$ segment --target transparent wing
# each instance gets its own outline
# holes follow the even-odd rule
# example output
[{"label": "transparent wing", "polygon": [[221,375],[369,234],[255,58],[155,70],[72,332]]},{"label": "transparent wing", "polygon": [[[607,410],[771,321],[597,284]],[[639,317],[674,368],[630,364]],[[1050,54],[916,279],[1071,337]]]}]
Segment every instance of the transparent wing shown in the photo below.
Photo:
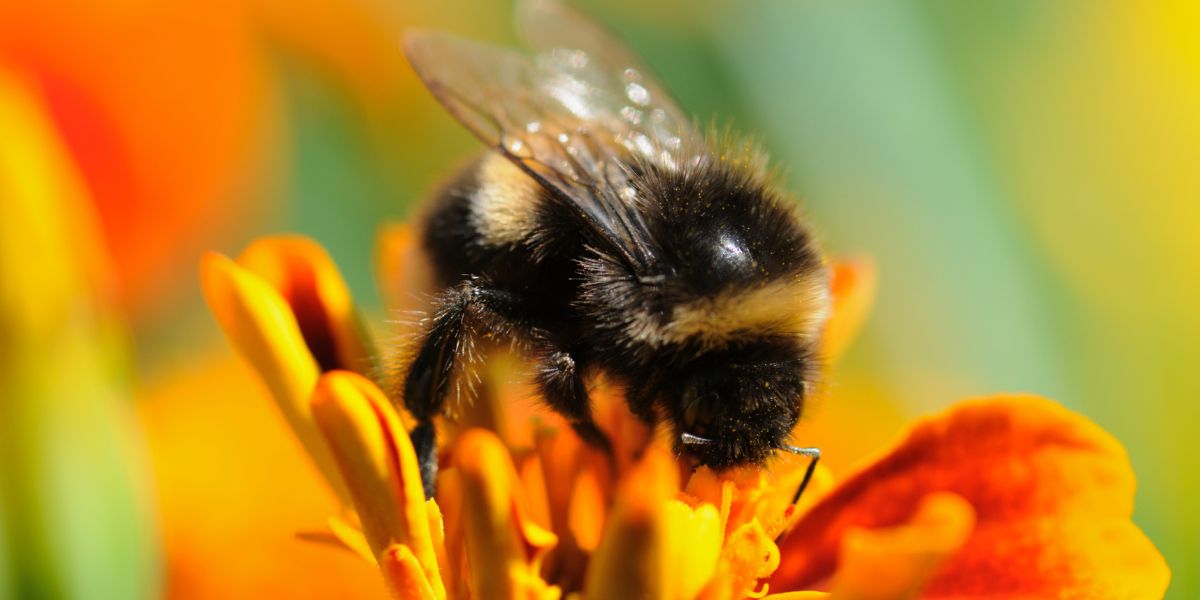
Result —
[{"label": "transparent wing", "polygon": [[409,32],[405,38],[406,53],[421,79],[456,118],[486,143],[500,150],[578,212],[599,236],[636,268],[647,266],[654,248],[637,211],[637,189],[629,183],[631,165],[642,160],[672,171],[703,159],[703,139],[678,107],[631,56],[597,26],[551,2],[540,0],[522,5],[518,15],[538,53],[528,54],[434,32]]},{"label": "transparent wing", "polygon": [[[589,63],[576,75],[594,89],[611,91],[618,98],[614,106],[615,112],[625,119],[631,129],[643,134],[658,147],[669,151],[703,150],[702,144],[688,149],[685,144],[702,142],[702,138],[694,129],[690,116],[677,105],[673,98],[635,54],[628,50],[612,33],[596,22],[554,0],[523,0],[518,2],[516,13],[518,30],[524,39],[539,52],[552,53],[559,49],[571,49],[584,53]],[[647,154],[646,158],[654,159],[661,157]]]}]

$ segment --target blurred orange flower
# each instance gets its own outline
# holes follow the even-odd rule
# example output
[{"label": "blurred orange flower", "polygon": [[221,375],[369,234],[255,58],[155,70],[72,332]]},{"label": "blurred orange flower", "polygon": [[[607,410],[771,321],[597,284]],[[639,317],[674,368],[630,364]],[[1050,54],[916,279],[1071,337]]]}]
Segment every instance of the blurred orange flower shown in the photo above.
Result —
[{"label": "blurred orange flower", "polygon": [[[806,471],[804,461],[782,456],[766,469],[690,472],[626,410],[618,394],[605,390],[597,395],[597,420],[614,440],[614,462],[579,441],[549,413],[523,419],[525,433],[509,436],[510,427],[447,429],[437,499],[424,499],[404,416],[382,391],[371,353],[336,270],[317,245],[294,237],[260,240],[236,262],[215,254],[205,258],[202,271],[208,302],[234,345],[258,371],[327,483],[352,509],[329,520],[327,531],[307,537],[335,543],[377,564],[394,596],[406,598],[554,598],[577,593],[586,598],[744,598],[883,598],[992,596],[1126,598],[1161,598],[1170,575],[1162,558],[1131,521],[1133,476],[1121,445],[1093,424],[1045,399],[1009,396],[969,401],[918,423],[899,444],[856,474],[836,484],[827,469],[819,469],[813,485],[797,503],[793,497]],[[873,272],[866,262],[837,267],[835,317],[829,328],[828,352],[840,350],[865,313]],[[521,401],[501,389],[482,402],[492,426]],[[405,253],[412,243],[407,230],[393,229],[382,249]],[[384,264],[403,264],[393,255]]]},{"label": "blurred orange flower", "polygon": [[163,279],[184,248],[200,243],[199,231],[211,233],[229,211],[249,176],[262,140],[267,92],[265,67],[243,7],[234,0],[103,3],[71,0],[46,3],[0,2],[0,58],[36,84],[99,209],[104,238],[118,272],[122,293],[128,300],[153,291],[147,284]]},{"label": "blurred orange flower", "polygon": [[401,11],[370,2],[279,2],[275,0],[235,0],[99,3],[75,0],[51,2],[0,2],[0,63],[33,86],[80,173],[99,217],[103,242],[115,269],[119,295],[137,316],[180,286],[163,285],[215,237],[239,233],[238,224],[267,215],[279,194],[269,192],[282,181],[273,175],[286,159],[280,140],[284,124],[281,76],[272,60],[275,46],[297,56],[348,95],[376,145],[395,138],[396,121],[410,118],[411,97],[420,92],[395,46]]}]

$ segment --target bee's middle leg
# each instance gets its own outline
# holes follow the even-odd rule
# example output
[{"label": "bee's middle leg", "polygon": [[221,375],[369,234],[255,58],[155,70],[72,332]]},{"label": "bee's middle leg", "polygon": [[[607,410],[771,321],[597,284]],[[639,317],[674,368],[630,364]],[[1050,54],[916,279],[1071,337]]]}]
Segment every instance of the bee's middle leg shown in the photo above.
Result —
[{"label": "bee's middle leg", "polygon": [[534,350],[537,358],[536,373],[537,386],[547,404],[566,419],[578,436],[586,443],[612,455],[612,444],[607,435],[598,427],[593,419],[590,400],[581,372],[581,367],[568,352],[559,348],[542,338],[534,341]]}]

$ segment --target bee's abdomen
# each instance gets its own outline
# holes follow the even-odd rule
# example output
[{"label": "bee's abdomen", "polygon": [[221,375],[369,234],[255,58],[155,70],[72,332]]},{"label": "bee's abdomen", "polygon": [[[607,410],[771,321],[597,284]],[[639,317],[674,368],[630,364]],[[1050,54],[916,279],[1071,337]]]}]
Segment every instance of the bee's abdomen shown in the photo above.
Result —
[{"label": "bee's abdomen", "polygon": [[443,288],[456,284],[469,276],[483,276],[497,286],[547,301],[553,298],[564,305],[573,293],[574,252],[537,253],[535,247],[556,235],[547,231],[547,194],[541,186],[507,159],[495,153],[489,153],[469,164],[433,197],[426,209],[422,225],[422,243],[433,265],[438,286]]},{"label": "bee's abdomen", "polygon": [[478,185],[478,166],[481,161],[475,160],[462,169],[446,184],[436,191],[423,208],[424,213],[420,219],[421,244],[433,268],[436,285],[440,288],[448,287],[458,282],[466,275],[479,274],[482,263],[478,250],[479,236],[471,221],[471,199]]}]

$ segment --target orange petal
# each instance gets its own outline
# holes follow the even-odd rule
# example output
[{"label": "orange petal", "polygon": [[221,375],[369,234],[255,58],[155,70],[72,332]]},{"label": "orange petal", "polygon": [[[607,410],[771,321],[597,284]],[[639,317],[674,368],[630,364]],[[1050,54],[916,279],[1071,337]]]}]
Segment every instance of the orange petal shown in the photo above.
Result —
[{"label": "orange petal", "polygon": [[588,555],[579,548],[572,531],[572,520],[580,517],[580,513],[572,511],[572,499],[576,476],[587,455],[579,438],[560,429],[539,428],[534,435],[537,455],[541,464],[550,528],[560,535],[559,545],[547,556],[545,571],[567,588],[572,589],[581,586]]},{"label": "orange petal", "polygon": [[349,503],[349,496],[329,449],[312,419],[309,399],[319,375],[318,365],[304,343],[303,336],[290,307],[276,291],[263,280],[222,255],[208,252],[201,260],[201,275],[205,296],[210,308],[233,345],[260,375],[285,418],[330,486],[344,502]]},{"label": "orange petal", "polygon": [[525,492],[530,518],[541,527],[548,529],[552,529],[545,477],[540,458],[537,453],[526,453],[519,464],[518,470],[522,488]]},{"label": "orange petal", "polygon": [[582,469],[577,474],[568,510],[568,524],[575,539],[581,549],[590,552],[596,548],[602,531],[606,509],[606,499],[599,480],[600,474],[594,469]]},{"label": "orange petal", "polygon": [[617,474],[622,474],[628,471],[641,455],[642,451],[651,441],[654,431],[641,420],[633,415],[626,400],[623,390],[601,379],[591,392],[592,412],[597,425],[607,433],[613,445],[613,453],[616,459]]},{"label": "orange petal", "polygon": [[559,589],[545,583],[539,576],[540,562],[546,551],[557,543],[557,537],[551,532],[540,527],[528,518],[517,475],[507,449],[493,432],[472,428],[461,435],[453,450],[454,462],[462,488],[462,518],[470,572],[472,596],[482,598],[558,598]]},{"label": "orange petal", "polygon": [[465,580],[469,578],[464,538],[464,527],[462,481],[456,468],[450,467],[441,469],[438,474],[437,497],[437,505],[441,511],[444,528],[445,562],[441,563],[447,573],[454,574],[446,579],[448,598],[469,598],[470,594]]},{"label": "orange petal", "polygon": [[336,460],[347,486],[372,551],[379,557],[394,544],[404,544],[415,555],[437,597],[445,598],[445,591],[441,581],[416,457],[409,438],[392,406],[373,383],[359,375],[345,371],[333,371],[322,377],[313,396],[313,414]]},{"label": "orange petal", "polygon": [[1135,480],[1122,446],[1096,425],[1056,404],[1038,397],[1012,396],[966,402],[916,425],[902,444],[825,497],[799,520],[781,545],[783,560],[771,583],[775,590],[807,589],[831,576],[837,565],[837,549],[850,529],[892,527],[911,518],[923,497],[939,491],[953,492],[968,501],[977,515],[977,526],[963,548],[942,567],[926,587],[926,597],[994,596],[1124,598],[1161,597],[1170,576],[1162,557],[1130,521]]},{"label": "orange petal", "polygon": [[678,491],[678,468],[671,453],[652,445],[624,480],[610,518],[588,568],[584,596],[590,600],[637,598],[692,598],[710,579],[716,566],[722,535],[720,513],[711,503],[692,508],[674,499]]},{"label": "orange petal", "polygon": [[375,372],[372,354],[355,310],[348,288],[332,260],[318,243],[300,236],[279,236],[258,239],[248,247],[237,260],[238,264],[270,285],[289,305],[308,349],[323,371],[343,369],[370,376]]},{"label": "orange petal", "polygon": [[832,266],[831,292],[833,304],[830,318],[827,322],[823,336],[823,353],[827,360],[832,362],[839,357],[854,338],[865,321],[874,300],[877,283],[877,270],[873,261],[864,256],[836,262]]},{"label": "orange petal", "polygon": [[916,597],[935,570],[966,541],[974,522],[974,512],[969,503],[957,495],[946,493],[935,493],[924,498],[911,519],[897,527],[873,530],[865,529],[851,529],[843,536],[839,556],[839,568],[833,579],[831,598],[835,600],[890,600]]},{"label": "orange petal", "polygon": [[425,505],[432,546],[433,546],[436,563],[440,568],[446,567],[449,563],[445,533],[445,524],[444,517],[436,500],[432,498],[425,500]]},{"label": "orange petal", "polygon": [[436,596],[425,575],[422,566],[408,547],[402,544],[393,544],[382,553],[380,560],[380,565],[393,597],[405,600],[435,600]]}]

